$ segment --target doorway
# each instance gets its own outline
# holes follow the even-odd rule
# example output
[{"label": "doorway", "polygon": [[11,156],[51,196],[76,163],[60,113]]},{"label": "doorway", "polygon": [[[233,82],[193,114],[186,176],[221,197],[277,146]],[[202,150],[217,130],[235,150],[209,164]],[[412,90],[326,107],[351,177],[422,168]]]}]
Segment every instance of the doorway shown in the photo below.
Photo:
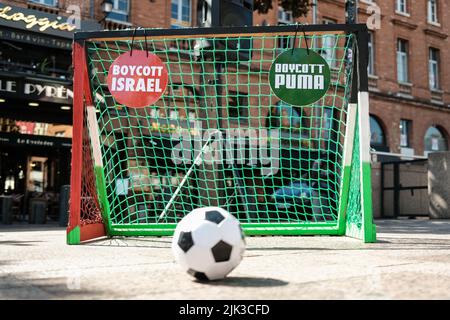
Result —
[{"label": "doorway", "polygon": [[10,147],[2,147],[0,153],[0,194],[10,195],[11,194],[21,194],[25,193],[26,188],[25,183],[26,185],[27,158],[26,154],[21,150],[16,148]]},{"label": "doorway", "polygon": [[40,157],[32,156],[28,157],[27,166],[28,166],[26,188],[28,192],[44,192],[47,188],[49,180],[48,161],[48,157]]},{"label": "doorway", "polygon": [[66,148],[59,148],[28,146],[17,146],[0,145],[0,195],[9,196],[12,198],[14,209],[14,215],[13,220],[26,221],[31,221],[33,209],[35,205],[44,205],[45,215],[47,221],[52,220],[57,221],[59,218],[59,199],[61,186],[69,184],[70,180],[70,149]]}]

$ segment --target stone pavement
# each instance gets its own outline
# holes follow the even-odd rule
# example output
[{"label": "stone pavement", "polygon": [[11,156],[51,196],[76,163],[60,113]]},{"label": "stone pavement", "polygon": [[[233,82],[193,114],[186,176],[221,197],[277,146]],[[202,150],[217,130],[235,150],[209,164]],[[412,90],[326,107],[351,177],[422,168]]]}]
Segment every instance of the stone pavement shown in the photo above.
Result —
[{"label": "stone pavement", "polygon": [[247,250],[243,261],[226,280],[207,284],[199,283],[179,270],[172,257],[170,249],[171,238],[138,238],[105,240],[84,245],[72,246],[65,245],[65,230],[55,226],[18,225],[0,226],[0,299],[450,299],[450,220],[378,220],[378,242],[374,244],[364,244],[357,240],[344,237],[247,237]]}]

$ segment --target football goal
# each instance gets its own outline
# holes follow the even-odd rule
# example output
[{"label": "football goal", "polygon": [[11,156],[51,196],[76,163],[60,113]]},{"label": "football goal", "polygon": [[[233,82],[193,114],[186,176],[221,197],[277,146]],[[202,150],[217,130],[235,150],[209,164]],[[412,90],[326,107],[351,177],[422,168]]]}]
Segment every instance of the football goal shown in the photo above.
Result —
[{"label": "football goal", "polygon": [[344,235],[371,242],[376,239],[372,213],[368,80],[367,75],[368,49],[368,33],[365,25],[340,25],[336,24],[174,29],[142,29],[75,33],[73,48],[74,80],[73,135],[71,174],[70,212],[66,242],[73,244],[105,236],[157,236],[172,235],[178,222],[193,209],[206,206],[222,207],[240,220],[245,235]]}]

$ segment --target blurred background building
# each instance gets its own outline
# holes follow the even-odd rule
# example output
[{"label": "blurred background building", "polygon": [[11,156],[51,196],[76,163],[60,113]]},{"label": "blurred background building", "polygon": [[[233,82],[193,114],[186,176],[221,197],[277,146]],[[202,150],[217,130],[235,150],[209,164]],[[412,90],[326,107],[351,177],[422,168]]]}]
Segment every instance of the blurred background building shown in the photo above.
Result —
[{"label": "blurred background building", "polygon": [[[159,28],[180,28],[198,25],[198,0],[24,0],[10,1],[0,0],[0,194],[13,194],[17,200],[15,207],[20,216],[28,215],[32,199],[45,199],[49,216],[57,216],[60,187],[70,183],[70,164],[72,108],[71,40],[74,32],[80,30],[121,29],[138,27]],[[376,22],[370,24],[369,62],[371,147],[381,153],[373,157],[375,162],[425,157],[431,152],[449,150],[450,126],[450,66],[444,62],[450,60],[449,20],[450,16],[450,0],[389,0],[381,1],[359,0],[357,22]],[[309,1],[311,5],[306,17],[294,18],[292,12],[281,7],[273,0],[271,9],[265,14],[253,11],[253,25],[270,25],[299,23],[345,23],[345,0],[327,0]],[[230,116],[248,116],[245,106],[246,99],[239,92],[235,100],[229,101]],[[380,197],[380,166],[374,165],[374,187],[375,213],[381,211]],[[278,110],[286,117],[281,123],[294,124],[295,111],[280,106]],[[290,39],[281,36],[277,44],[282,49],[290,46]],[[47,19],[48,24],[36,25],[34,19]],[[235,12],[226,18],[230,21],[241,18]],[[240,4],[241,0],[225,1]],[[334,41],[333,36],[322,41]],[[324,51],[325,56],[334,54]],[[425,174],[420,168],[419,174]]]}]

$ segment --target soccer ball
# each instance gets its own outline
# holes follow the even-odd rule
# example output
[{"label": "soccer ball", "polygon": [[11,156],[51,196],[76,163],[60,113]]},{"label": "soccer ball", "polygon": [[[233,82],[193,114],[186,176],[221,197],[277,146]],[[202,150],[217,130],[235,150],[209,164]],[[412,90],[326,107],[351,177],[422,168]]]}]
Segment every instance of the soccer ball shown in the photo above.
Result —
[{"label": "soccer ball", "polygon": [[216,280],[225,278],[242,260],[245,249],[245,239],[239,221],[224,209],[216,207],[205,207],[195,209],[183,218],[177,225],[172,242],[172,250],[176,260],[186,272],[201,281]]}]

